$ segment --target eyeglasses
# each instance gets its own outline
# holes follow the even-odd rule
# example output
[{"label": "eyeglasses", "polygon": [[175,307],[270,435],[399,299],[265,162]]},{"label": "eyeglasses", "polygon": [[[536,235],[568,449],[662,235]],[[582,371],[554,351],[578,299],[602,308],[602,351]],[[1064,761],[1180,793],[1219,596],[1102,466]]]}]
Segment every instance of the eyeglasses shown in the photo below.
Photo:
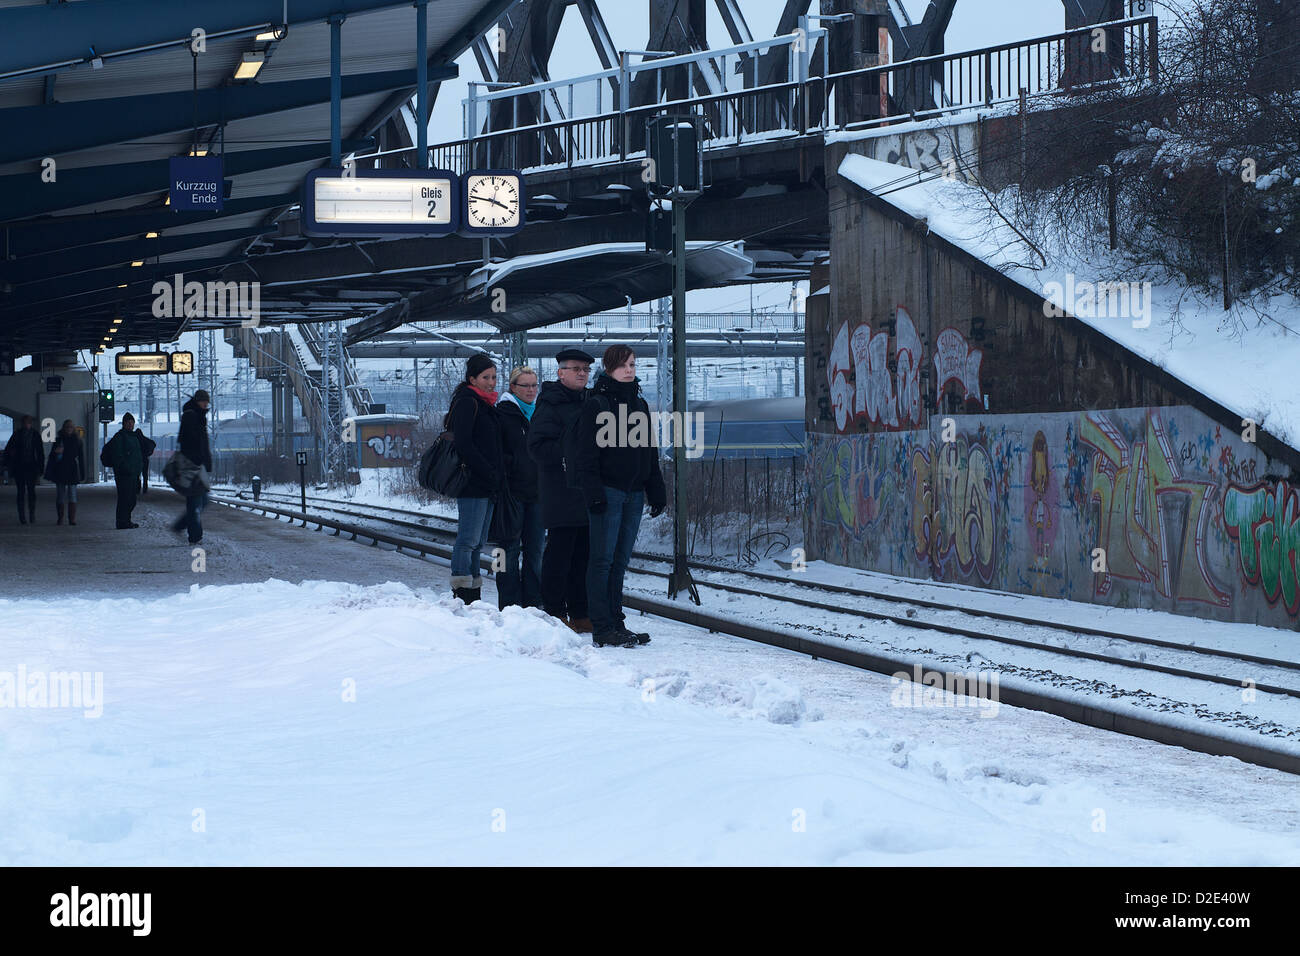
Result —
[{"label": "eyeglasses", "polygon": [[560,370],[566,370],[586,374],[590,373],[590,366],[560,366]]}]

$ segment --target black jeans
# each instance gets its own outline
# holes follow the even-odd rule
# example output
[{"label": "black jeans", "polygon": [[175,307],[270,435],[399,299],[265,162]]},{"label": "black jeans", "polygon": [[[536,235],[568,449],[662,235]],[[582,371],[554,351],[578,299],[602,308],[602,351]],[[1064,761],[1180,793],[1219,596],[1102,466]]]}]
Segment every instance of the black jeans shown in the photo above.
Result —
[{"label": "black jeans", "polygon": [[127,473],[119,475],[115,473],[115,482],[117,495],[116,516],[116,525],[118,529],[129,528],[131,524],[131,513],[136,505],[139,486],[139,476]]},{"label": "black jeans", "polygon": [[497,575],[497,584],[500,608],[515,605],[526,607],[540,606],[542,602],[541,589],[541,577],[543,546],[546,532],[542,523],[540,502],[520,502],[523,513],[522,536],[505,547],[505,569]]},{"label": "black jeans", "polygon": [[[13,475],[17,490],[17,506],[20,520],[25,520],[29,514],[34,516],[35,506],[35,484],[36,480],[34,476]],[[27,513],[24,512],[24,503],[26,503]]]},{"label": "black jeans", "polygon": [[567,614],[570,619],[589,617],[586,580],[589,540],[589,529],[585,526],[548,528],[545,549],[543,553],[541,579],[542,604],[544,612],[556,617],[563,617]]}]

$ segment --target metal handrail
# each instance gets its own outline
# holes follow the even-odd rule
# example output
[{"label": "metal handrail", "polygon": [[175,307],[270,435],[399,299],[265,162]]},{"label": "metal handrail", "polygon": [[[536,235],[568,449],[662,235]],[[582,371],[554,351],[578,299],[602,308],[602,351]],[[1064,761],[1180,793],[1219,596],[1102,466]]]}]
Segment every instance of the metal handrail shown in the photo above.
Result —
[{"label": "metal handrail", "polygon": [[[1025,95],[1035,98],[1127,79],[1153,79],[1158,73],[1158,18],[1151,16],[1129,18],[1068,30],[1061,33],[969,51],[933,55],[824,75],[806,75],[781,82],[635,106],[626,105],[626,96],[611,97],[610,109],[586,115],[480,132],[432,146],[430,151],[452,161],[468,162],[479,142],[488,148],[511,137],[540,137],[535,148],[543,166],[574,163],[575,139],[582,138],[594,161],[628,158],[628,124],[638,118],[676,109],[699,112],[731,106],[723,125],[732,131],[718,136],[706,136],[705,145],[748,135],[789,132],[803,135],[833,129],[894,122],[905,117],[942,115],[976,110],[1019,98],[1019,83],[1032,73]],[[947,104],[894,116],[836,123],[830,112],[830,99],[840,84],[882,77],[915,82],[916,77],[948,68],[947,82],[938,81]],[[537,96],[564,86],[617,78],[629,78],[648,70],[662,70],[796,42],[799,33],[726,48],[668,57],[570,79],[494,91],[474,98],[473,102],[490,103]],[[1071,41],[1091,36],[1098,30],[1126,32],[1114,73],[1083,82],[1067,83]],[[789,106],[816,98],[815,113],[765,129],[748,129],[740,114],[742,97],[769,98],[778,105],[777,116],[788,113],[778,97],[794,94]],[[825,30],[808,32],[809,43],[825,35]],[[548,155],[564,156],[553,163],[544,160]],[[588,132],[575,138],[574,131],[586,128]],[[608,131],[589,132],[609,124]]]}]

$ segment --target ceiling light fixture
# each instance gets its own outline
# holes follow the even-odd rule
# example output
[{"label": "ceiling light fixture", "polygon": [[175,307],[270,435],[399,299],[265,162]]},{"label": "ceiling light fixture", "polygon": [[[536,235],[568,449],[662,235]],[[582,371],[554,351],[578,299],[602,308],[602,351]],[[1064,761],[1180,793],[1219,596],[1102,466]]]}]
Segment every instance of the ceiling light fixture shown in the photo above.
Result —
[{"label": "ceiling light fixture", "polygon": [[131,267],[135,268],[142,267],[144,263],[143,260],[133,260],[131,263]]},{"label": "ceiling light fixture", "polygon": [[159,233],[151,231],[146,234],[145,238],[150,239],[159,238]]},{"label": "ceiling light fixture", "polygon": [[235,80],[247,80],[252,79],[257,75],[265,61],[265,54],[260,52],[243,53],[240,63],[235,72],[234,76]]}]

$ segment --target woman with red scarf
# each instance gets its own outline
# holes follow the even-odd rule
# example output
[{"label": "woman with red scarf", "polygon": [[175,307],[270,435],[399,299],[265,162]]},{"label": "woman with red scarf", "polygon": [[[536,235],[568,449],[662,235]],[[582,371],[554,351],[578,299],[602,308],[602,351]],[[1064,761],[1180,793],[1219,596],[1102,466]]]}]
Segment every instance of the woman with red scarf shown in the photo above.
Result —
[{"label": "woman with red scarf", "polygon": [[489,356],[479,352],[467,361],[465,379],[453,393],[444,426],[453,433],[456,450],[470,474],[469,483],[458,500],[458,530],[452,553],[451,582],[453,594],[468,604],[481,599],[481,552],[488,535],[494,502],[504,486],[505,474],[500,425],[495,407],[498,397],[496,389],[497,371]]}]

